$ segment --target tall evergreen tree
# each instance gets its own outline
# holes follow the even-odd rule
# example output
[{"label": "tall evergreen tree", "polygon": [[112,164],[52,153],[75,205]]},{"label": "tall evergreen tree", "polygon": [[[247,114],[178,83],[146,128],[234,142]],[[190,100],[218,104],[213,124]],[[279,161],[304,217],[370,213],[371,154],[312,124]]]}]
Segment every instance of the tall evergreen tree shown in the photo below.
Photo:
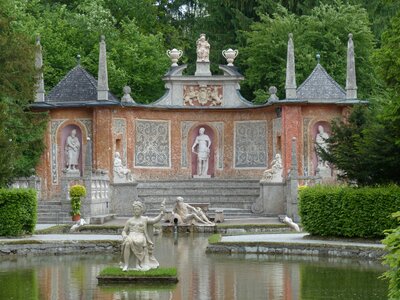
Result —
[{"label": "tall evergreen tree", "polygon": [[15,177],[32,175],[43,149],[43,135],[46,124],[46,118],[41,114],[36,114],[29,111],[28,106],[33,101],[37,74],[34,64],[35,45],[27,36],[18,32],[12,25],[13,19],[7,13],[11,2],[3,1],[0,5],[0,67],[1,71],[0,76],[0,179],[0,186],[4,186]]}]

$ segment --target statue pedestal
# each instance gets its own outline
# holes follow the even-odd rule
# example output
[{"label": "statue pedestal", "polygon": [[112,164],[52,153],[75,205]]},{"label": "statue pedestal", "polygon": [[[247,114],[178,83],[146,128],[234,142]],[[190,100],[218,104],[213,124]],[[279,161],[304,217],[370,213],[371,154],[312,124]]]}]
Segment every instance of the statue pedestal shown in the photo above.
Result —
[{"label": "statue pedestal", "polygon": [[212,76],[210,69],[210,62],[198,62],[197,61],[196,66],[195,76]]},{"label": "statue pedestal", "polygon": [[63,171],[65,177],[80,177],[80,170],[76,169],[72,170],[67,170]]},{"label": "statue pedestal", "polygon": [[193,175],[193,178],[200,179],[207,179],[211,178],[211,175]]}]

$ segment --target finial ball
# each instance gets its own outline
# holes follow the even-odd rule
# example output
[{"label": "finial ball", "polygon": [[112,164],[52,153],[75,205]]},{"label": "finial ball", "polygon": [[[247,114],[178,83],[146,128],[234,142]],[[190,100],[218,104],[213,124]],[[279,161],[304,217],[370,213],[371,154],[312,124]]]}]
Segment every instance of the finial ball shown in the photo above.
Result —
[{"label": "finial ball", "polygon": [[349,33],[348,37],[350,38],[348,39],[352,39],[353,35],[352,33]]}]

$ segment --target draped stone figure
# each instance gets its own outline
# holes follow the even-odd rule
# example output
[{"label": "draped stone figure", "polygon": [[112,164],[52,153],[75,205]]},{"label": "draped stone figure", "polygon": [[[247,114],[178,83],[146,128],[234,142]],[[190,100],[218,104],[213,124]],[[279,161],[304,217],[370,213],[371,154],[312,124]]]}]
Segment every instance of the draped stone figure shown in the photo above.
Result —
[{"label": "draped stone figure", "polygon": [[196,43],[197,49],[196,54],[197,52],[197,62],[209,62],[210,45],[206,39],[206,35],[204,34],[200,34],[200,36]]},{"label": "draped stone figure", "polygon": [[[149,235],[150,234],[148,226],[159,222],[163,217],[165,209],[165,200],[161,204],[160,214],[154,218],[150,218],[142,215],[144,208],[143,204],[139,201],[135,201],[133,204],[133,217],[128,220],[122,232],[123,241],[121,255],[123,262],[121,267],[124,272],[130,269],[146,271],[147,270],[157,268],[159,264],[153,254],[154,245]],[[130,265],[132,259],[133,261],[132,268]]]},{"label": "draped stone figure", "polygon": [[209,220],[201,208],[197,207],[197,208],[185,203],[183,197],[177,197],[177,199],[173,211],[173,219],[177,219],[177,225],[189,225],[193,224],[200,225],[214,225],[214,223]]},{"label": "draped stone figure", "polygon": [[[329,137],[328,132],[327,134],[324,130],[324,126],[320,125],[318,127],[318,132],[316,136],[315,141],[319,148],[325,151],[327,151],[328,145],[326,141]],[[318,154],[317,152],[318,162],[318,167],[327,167],[327,162],[322,159]]]},{"label": "draped stone figure", "polygon": [[76,135],[76,129],[72,129],[70,134],[67,138],[65,143],[66,163],[67,171],[76,170],[78,169],[79,161],[80,149],[81,145],[80,144],[79,139]]}]

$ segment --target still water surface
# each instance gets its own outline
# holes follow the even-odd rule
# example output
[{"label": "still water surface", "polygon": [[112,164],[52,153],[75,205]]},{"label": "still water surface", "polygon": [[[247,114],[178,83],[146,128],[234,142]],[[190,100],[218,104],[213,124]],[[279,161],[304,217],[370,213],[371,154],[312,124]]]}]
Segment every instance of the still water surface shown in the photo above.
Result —
[{"label": "still water surface", "polygon": [[155,255],[162,267],[174,266],[178,267],[179,284],[171,286],[140,286],[130,285],[108,286],[98,286],[96,276],[106,266],[119,264],[119,256],[107,254],[101,255],[83,255],[37,256],[0,259],[0,299],[58,299],[62,300],[89,299],[152,299],[156,300],[169,299],[183,300],[192,299],[206,299],[253,300],[262,299],[281,300],[336,299],[345,300],[358,299],[362,300],[375,299],[386,299],[387,282],[377,278],[386,270],[377,262],[369,262],[356,260],[293,256],[249,255],[237,255],[231,256],[211,254],[206,255],[207,236],[180,236],[177,241],[171,236],[155,237]]}]

